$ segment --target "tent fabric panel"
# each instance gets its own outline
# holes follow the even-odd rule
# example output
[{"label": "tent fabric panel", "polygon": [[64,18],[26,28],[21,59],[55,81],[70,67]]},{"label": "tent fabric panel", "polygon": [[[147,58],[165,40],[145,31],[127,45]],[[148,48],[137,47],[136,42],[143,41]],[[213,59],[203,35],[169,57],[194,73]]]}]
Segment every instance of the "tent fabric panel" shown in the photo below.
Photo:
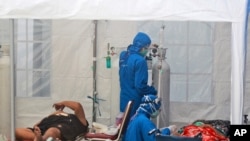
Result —
[{"label": "tent fabric panel", "polygon": [[219,0],[209,0],[211,1],[203,0],[191,0],[187,1],[179,0],[156,0],[152,1],[138,0],[137,1],[131,0],[122,1],[112,0],[95,0],[91,1],[87,0],[74,0],[74,2],[66,0],[38,0],[34,1],[26,0],[10,0],[1,2],[0,11],[0,18],[18,18],[53,19],[87,19],[92,20],[96,19],[121,20],[188,20],[211,21],[229,21],[236,22],[240,20],[245,11],[245,6],[246,0]]}]

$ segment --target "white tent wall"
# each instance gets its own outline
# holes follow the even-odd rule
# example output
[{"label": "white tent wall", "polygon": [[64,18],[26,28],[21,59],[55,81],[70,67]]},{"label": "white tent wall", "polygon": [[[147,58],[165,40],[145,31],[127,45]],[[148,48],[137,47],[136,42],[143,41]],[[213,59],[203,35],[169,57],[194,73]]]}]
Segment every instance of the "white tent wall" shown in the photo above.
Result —
[{"label": "white tent wall", "polygon": [[11,121],[10,119],[11,115],[10,110],[11,112],[11,102],[10,87],[11,81],[10,76],[10,52],[9,52],[11,41],[10,31],[10,27],[11,25],[9,20],[0,20],[0,46],[1,44],[0,53],[0,114],[0,140],[1,138],[1,134],[6,136],[9,137],[10,137],[10,133],[11,129],[10,124],[11,126]]},{"label": "white tent wall", "polygon": [[46,115],[50,114],[53,110],[52,106],[54,102],[57,102],[63,100],[72,100],[77,101],[83,104],[87,118],[88,118],[91,123],[92,117],[92,101],[86,97],[93,94],[93,78],[92,59],[94,32],[94,25],[92,21],[85,21],[75,20],[71,21],[65,20],[52,20],[52,32],[51,39],[52,37],[51,62],[51,96],[46,98],[47,97],[16,98],[16,127],[23,127],[32,126]]},{"label": "white tent wall", "polygon": [[248,33],[247,40],[247,52],[246,57],[247,55],[246,60],[246,68],[245,83],[244,82],[245,87],[244,100],[244,104],[243,115],[248,115],[248,123],[249,125],[250,113],[250,101],[249,103],[250,99],[250,50],[249,52],[250,48],[250,35],[249,37],[250,31],[250,20],[248,17],[247,35]]},{"label": "white tent wall", "polygon": [[[122,50],[126,50],[127,46],[132,42],[133,37],[136,33],[136,22],[130,21],[111,21],[103,20],[98,22],[98,28],[97,33],[98,31],[97,37],[98,41],[97,56],[98,56],[97,61],[97,87],[98,97],[107,101],[100,101],[100,105],[99,107],[101,112],[101,116],[97,115],[97,121],[106,124],[111,125],[115,123],[115,118],[119,111],[119,101],[120,87],[119,83],[118,70],[119,54]],[[106,61],[105,57],[109,54],[107,53],[108,49],[108,43],[110,47],[115,47],[114,53],[116,54],[111,55],[111,68],[106,68]]]},{"label": "white tent wall", "polygon": [[[16,98],[16,127],[22,127],[31,126],[45,115],[50,113],[54,110],[50,107],[55,101],[62,100],[77,100],[84,104],[88,120],[91,122],[92,115],[92,100],[85,98],[89,95],[92,95],[93,91],[92,86],[92,51],[93,46],[92,43],[94,31],[93,25],[93,21],[71,20],[53,20],[52,25],[52,62],[51,66],[52,72],[52,96],[49,98]],[[131,43],[133,37],[139,29],[146,29],[140,26],[139,22],[125,21],[98,21],[98,32],[97,36],[98,42],[97,59],[97,87],[98,97],[107,101],[101,101],[100,106],[101,116],[97,116],[99,122],[110,125],[114,122],[116,114],[118,113],[119,106],[118,59],[119,51],[126,49],[126,46]],[[215,23],[215,26],[211,28],[214,37],[213,41],[214,47],[214,77],[213,75],[214,86],[213,103],[193,103],[171,102],[170,119],[171,124],[184,125],[198,118],[211,119],[229,119],[230,113],[230,82],[230,77],[231,69],[230,65],[231,59],[231,53],[229,48],[231,41],[231,23]],[[116,54],[112,56],[112,65],[111,69],[106,68],[105,59],[107,52],[107,43],[116,48]],[[176,26],[178,22],[166,22],[168,26],[165,31],[170,35],[180,36],[184,32],[168,31]],[[154,33],[152,37],[154,42],[158,42],[158,30],[147,29]],[[159,23],[159,28],[162,22],[152,22],[149,21],[145,24],[155,23]],[[205,29],[196,29],[200,31]],[[169,42],[174,42],[170,40]]]},{"label": "white tent wall", "polygon": [[[101,101],[96,112],[97,121],[105,124],[112,125],[115,121],[115,117],[119,111],[119,89],[118,66],[118,56],[120,51],[127,48],[126,47],[131,41],[136,31],[136,22],[120,22],[100,21],[98,22],[97,45],[97,57],[93,59],[93,53],[94,25],[94,21],[70,20],[53,20],[52,23],[52,60],[51,69],[52,73],[51,78],[52,81],[51,86],[52,86],[51,97],[45,98],[16,98],[16,127],[20,127],[31,126],[45,115],[50,113],[54,110],[50,107],[54,102],[62,100],[75,100],[81,102],[84,106],[85,111],[89,122],[91,123],[93,114],[92,111],[92,100],[87,98],[88,95],[92,97],[93,91],[93,60],[95,59],[97,63],[96,69],[97,73],[97,98],[103,99],[106,101]],[[107,45],[109,42],[111,46],[116,47],[116,53],[112,57],[112,68],[106,68]],[[99,116],[99,109],[101,114]]]},{"label": "white tent wall", "polygon": [[[51,1],[47,0],[31,1],[24,1],[13,0],[1,2],[0,15],[0,19],[28,18],[29,19],[61,19],[65,20],[69,19],[92,20],[127,20],[131,21],[142,20],[187,21],[202,21],[225,22],[231,23],[231,42],[229,50],[231,51],[231,58],[220,63],[224,64],[231,59],[230,86],[230,113],[229,113],[232,124],[241,124],[243,112],[248,114],[249,112],[248,104],[244,104],[244,112],[243,109],[243,94],[247,95],[249,88],[248,71],[247,73],[246,84],[244,85],[244,67],[245,52],[244,37],[246,10],[247,0],[221,0],[223,1],[213,0],[209,1],[205,0],[192,0],[183,2],[182,0],[166,0],[146,1],[140,0],[135,3],[133,0],[129,0],[120,2],[113,0],[101,0],[97,1],[79,0],[74,3],[67,1]],[[61,87],[66,87],[62,83],[67,83],[62,81],[72,79],[81,72],[79,67],[78,69],[69,79],[68,75],[75,69],[65,71],[55,68],[53,75],[52,83],[56,83],[56,81],[60,81],[61,84],[58,86],[54,84],[52,95],[54,99],[48,100],[44,103],[41,102],[41,99],[33,100],[34,102],[43,104],[39,108],[52,108],[46,105],[52,104],[53,100],[58,100],[59,95],[66,99],[74,94],[68,95],[71,91],[65,91],[61,90]],[[105,70],[107,74],[101,79],[100,75],[99,77],[98,83],[105,83],[110,80],[102,79],[105,78],[113,78],[114,71]],[[74,93],[75,98],[82,98],[88,102],[89,100],[85,96],[93,92],[90,90],[91,86],[88,87],[83,91],[87,93],[84,97],[78,92]],[[106,93],[117,93],[117,90],[115,90],[111,87],[107,89],[102,86],[98,86],[98,92],[105,90]],[[29,107],[19,107],[19,105],[25,105],[29,101],[22,101],[25,99],[21,99],[15,102],[21,112],[25,108],[31,108]],[[58,41],[53,41],[53,47],[56,45],[63,45],[60,42],[59,37],[53,36],[51,37]],[[93,25],[91,25],[92,33],[91,31],[87,45],[91,44],[89,40],[93,40]],[[220,88],[228,88],[226,84],[214,87],[216,91],[220,91]],[[32,116],[42,115],[45,114],[45,110],[41,110],[41,113],[32,113]],[[100,46],[105,46],[105,51],[101,53],[105,54],[106,50],[106,41],[102,41]],[[60,63],[56,62],[61,60],[53,60],[55,66],[62,67]],[[100,98],[109,99],[105,94],[100,93]],[[89,78],[92,72],[81,77]],[[59,32],[64,28],[68,29],[65,27],[57,27]],[[20,126],[24,124],[23,120],[18,121]],[[73,84],[66,85],[75,90]],[[59,53],[52,57],[57,57],[62,54],[58,52]],[[216,64],[215,70],[221,70]],[[84,84],[81,80],[75,84]],[[108,113],[102,112],[108,119]],[[128,43],[129,38],[133,37],[124,37],[128,39],[124,42]],[[77,62],[75,58],[71,58],[74,63]],[[64,52],[61,50],[67,56],[73,57]],[[73,67],[69,64],[66,64],[67,67]],[[17,114],[17,116],[25,116],[22,114]],[[93,58],[87,63],[87,64],[92,62]],[[245,102],[250,98],[244,98]],[[98,64],[98,66],[102,66],[105,64]],[[26,120],[25,123],[29,123],[30,121]],[[67,37],[62,37],[63,41]],[[223,75],[227,75],[229,73],[223,73]],[[58,93],[63,92],[62,96]],[[82,28],[76,28],[77,31]],[[244,86],[246,86],[245,93],[244,90]],[[39,104],[34,104],[33,106],[37,106]],[[209,109],[211,113],[213,108]],[[79,42],[76,38],[74,41]],[[13,95],[12,89],[10,94]],[[34,107],[32,111],[36,110]],[[112,109],[105,109],[108,111]],[[112,47],[112,41],[110,41]],[[84,57],[82,59],[86,60]],[[219,106],[215,108],[220,108]]]},{"label": "white tent wall", "polygon": [[[217,119],[230,120],[230,90],[231,84],[230,80],[231,68],[231,53],[229,48],[231,45],[231,23],[214,23],[214,27],[210,27],[213,35],[213,40],[212,38],[213,44],[213,51],[212,56],[213,54],[212,75],[212,80],[211,97],[202,103],[203,102],[179,102],[171,101],[170,106],[170,121],[172,124],[183,125],[190,123],[197,119]],[[204,92],[197,95],[197,99],[202,99],[206,95],[202,95],[207,91],[203,87],[202,90]],[[171,60],[167,62],[171,65],[176,60]],[[170,93],[173,100],[174,95],[179,95],[176,93]],[[191,33],[196,39],[195,31],[191,31]],[[199,91],[201,85],[197,85],[196,90]],[[206,30],[203,28],[197,29],[197,31]],[[198,40],[202,40],[204,38],[198,38]],[[200,36],[204,36],[201,33]],[[190,46],[195,46],[196,42],[195,44]],[[204,87],[210,87],[209,85]],[[210,59],[208,58],[202,58],[205,59]],[[173,87],[169,88],[172,89]]]}]

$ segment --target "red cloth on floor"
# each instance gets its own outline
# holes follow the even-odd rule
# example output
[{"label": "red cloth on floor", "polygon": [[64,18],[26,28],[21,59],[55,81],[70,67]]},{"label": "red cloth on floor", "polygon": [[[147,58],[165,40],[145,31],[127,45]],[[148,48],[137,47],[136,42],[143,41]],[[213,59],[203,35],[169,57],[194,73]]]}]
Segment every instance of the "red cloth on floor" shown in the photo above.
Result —
[{"label": "red cloth on floor", "polygon": [[193,125],[189,125],[185,126],[181,135],[182,136],[191,137],[198,136],[200,133],[202,137],[202,141],[229,141],[229,138],[228,138],[224,136],[218,132],[212,127],[209,125],[205,125],[207,124],[200,126]]}]

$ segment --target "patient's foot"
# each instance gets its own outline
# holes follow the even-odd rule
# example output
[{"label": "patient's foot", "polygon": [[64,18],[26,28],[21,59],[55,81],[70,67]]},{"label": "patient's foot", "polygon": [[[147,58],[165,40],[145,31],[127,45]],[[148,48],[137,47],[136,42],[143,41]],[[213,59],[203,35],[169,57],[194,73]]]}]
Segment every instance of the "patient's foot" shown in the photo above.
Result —
[{"label": "patient's foot", "polygon": [[35,136],[34,141],[43,141],[40,128],[36,126],[34,128],[34,132]]}]

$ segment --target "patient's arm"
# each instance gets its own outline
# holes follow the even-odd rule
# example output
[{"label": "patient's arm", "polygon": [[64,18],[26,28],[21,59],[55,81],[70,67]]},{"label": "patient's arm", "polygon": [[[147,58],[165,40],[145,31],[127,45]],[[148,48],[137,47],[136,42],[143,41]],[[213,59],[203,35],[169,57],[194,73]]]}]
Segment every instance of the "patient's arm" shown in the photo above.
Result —
[{"label": "patient's arm", "polygon": [[65,106],[66,107],[67,107],[73,110],[75,114],[81,122],[85,125],[87,125],[87,123],[83,107],[82,106],[79,102],[71,101],[64,101],[56,103],[52,106],[55,107],[56,110],[63,110]]}]

